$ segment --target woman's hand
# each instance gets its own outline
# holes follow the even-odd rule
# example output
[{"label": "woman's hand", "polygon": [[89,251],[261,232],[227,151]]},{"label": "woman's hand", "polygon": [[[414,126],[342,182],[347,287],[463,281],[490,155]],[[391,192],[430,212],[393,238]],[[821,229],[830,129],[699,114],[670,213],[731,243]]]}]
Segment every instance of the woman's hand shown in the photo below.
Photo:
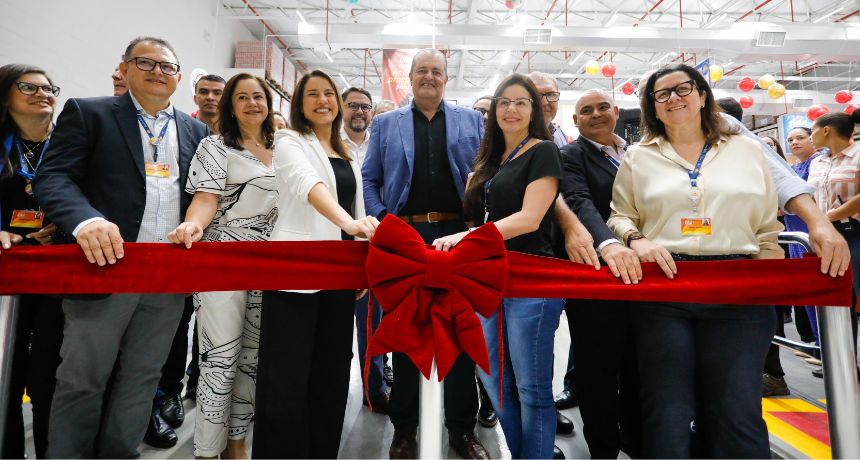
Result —
[{"label": "woman's hand", "polygon": [[444,251],[449,251],[455,246],[467,235],[468,235],[469,231],[465,231],[458,233],[439,238],[434,240],[432,244],[437,250]]},{"label": "woman's hand", "polygon": [[10,249],[12,245],[20,243],[23,239],[20,235],[4,231],[0,231],[0,244],[3,250]]},{"label": "woman's hand", "polygon": [[176,244],[184,244],[186,248],[191,248],[193,242],[197,242],[202,238],[203,230],[196,222],[189,221],[181,223],[181,224],[167,235],[169,242]]},{"label": "woman's hand", "polygon": [[36,232],[30,233],[26,235],[26,238],[34,239],[43,245],[49,245],[53,243],[52,236],[56,232],[57,228],[55,224],[51,223],[43,228]]},{"label": "woman's hand", "polygon": [[379,222],[374,216],[367,216],[363,218],[355,220],[348,221],[342,228],[343,231],[352,236],[356,236],[370,240],[379,224]]},{"label": "woman's hand", "polygon": [[675,274],[677,274],[677,268],[671,254],[663,247],[650,241],[646,237],[632,241],[629,247],[635,251],[641,262],[656,262],[660,267],[669,279],[673,279]]}]

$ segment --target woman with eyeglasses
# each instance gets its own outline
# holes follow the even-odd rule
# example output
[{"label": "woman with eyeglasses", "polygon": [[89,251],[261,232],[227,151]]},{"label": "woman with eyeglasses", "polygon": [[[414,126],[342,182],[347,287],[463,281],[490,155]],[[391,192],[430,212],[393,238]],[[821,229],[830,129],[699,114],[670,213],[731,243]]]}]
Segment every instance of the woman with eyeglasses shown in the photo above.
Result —
[{"label": "woman with eyeglasses", "polygon": [[[8,250],[13,245],[50,245],[57,226],[46,220],[32,191],[31,182],[36,173],[50,139],[53,116],[60,88],[55,86],[44,70],[24,64],[10,64],[0,67],[0,217],[0,251]],[[55,376],[63,334],[63,316],[60,300],[42,295],[20,295],[19,314],[17,320],[5,430],[0,458],[25,458],[25,432],[20,402],[26,388],[33,406],[33,435],[37,458],[44,458],[47,441],[47,426],[55,384]]]},{"label": "woman with eyeglasses", "polygon": [[[709,84],[695,68],[681,64],[662,68],[648,77],[641,103],[644,140],[627,151],[616,176],[609,227],[645,262],[655,262],[671,280],[680,271],[674,261],[725,260],[784,257],[776,239],[782,227],[777,220],[777,194],[759,143],[730,130],[721,118]],[[636,309],[633,319],[641,384],[643,456],[653,458],[690,458],[693,454],[691,425],[694,421],[697,435],[696,455],[717,458],[770,458],[767,428],[762,418],[761,395],[762,367],[775,327],[774,308],[658,302],[648,302]]]},{"label": "woman with eyeglasses", "polygon": [[[490,109],[484,137],[475,161],[474,174],[467,185],[464,198],[464,213],[472,223],[494,222],[504,239],[507,249],[540,256],[553,257],[553,229],[555,225],[551,207],[557,195],[562,171],[560,152],[552,140],[540,106],[540,96],[532,81],[523,75],[513,74],[505,79],[496,89]],[[504,298],[502,312],[487,318],[481,318],[490,358],[491,373],[478,372],[495,409],[513,458],[552,458],[556,427],[556,414],[552,390],[553,339],[564,304],[563,299],[535,298]],[[466,231],[437,239],[433,244],[440,250],[450,250],[467,235]],[[500,353],[498,332],[501,319],[504,351],[503,401],[499,400]]]}]

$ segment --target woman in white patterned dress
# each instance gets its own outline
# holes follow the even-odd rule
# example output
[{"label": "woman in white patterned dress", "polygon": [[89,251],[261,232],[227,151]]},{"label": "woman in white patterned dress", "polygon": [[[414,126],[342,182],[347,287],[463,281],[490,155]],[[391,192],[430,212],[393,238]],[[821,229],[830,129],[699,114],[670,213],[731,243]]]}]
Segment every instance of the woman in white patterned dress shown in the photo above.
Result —
[{"label": "woman in white patterned dress", "polygon": [[[227,82],[219,107],[219,121],[221,134],[204,138],[191,164],[186,192],[195,194],[183,223],[167,236],[172,242],[190,247],[194,241],[267,241],[277,216],[277,194],[272,166],[272,151],[274,136],[271,96],[261,78],[247,74],[238,74]],[[197,393],[198,412],[195,423],[194,447],[196,457],[246,458],[245,437],[254,413],[255,388],[260,319],[261,291],[195,292],[194,299],[198,328],[200,377]]]}]

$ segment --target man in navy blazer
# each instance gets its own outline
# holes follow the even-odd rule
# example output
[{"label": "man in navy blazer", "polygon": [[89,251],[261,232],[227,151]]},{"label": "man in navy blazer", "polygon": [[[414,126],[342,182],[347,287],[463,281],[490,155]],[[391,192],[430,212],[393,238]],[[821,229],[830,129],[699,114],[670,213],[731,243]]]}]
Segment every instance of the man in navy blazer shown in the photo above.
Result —
[{"label": "man in navy blazer", "polygon": [[[584,433],[592,458],[617,458],[620,449],[635,458],[639,452],[639,428],[638,373],[631,329],[628,318],[629,302],[568,299],[566,307],[576,371],[573,376],[584,426]],[[609,94],[601,90],[589,90],[577,101],[574,119],[581,135],[573,142],[561,148],[565,171],[560,188],[566,202],[592,236],[594,245],[603,259],[625,283],[638,282],[641,278],[641,266],[635,253],[620,242],[606,224],[611,210],[612,190],[617,169],[626,148],[626,141],[613,133],[618,117],[618,110]]]},{"label": "man in navy blazer", "polygon": [[[381,219],[388,213],[396,215],[413,226],[428,244],[437,238],[467,229],[462,212],[462,202],[465,186],[483,134],[483,116],[475,110],[456,106],[443,101],[445,85],[448,79],[445,57],[439,50],[425,49],[415,54],[410,71],[414,100],[410,105],[378,116],[373,120],[369,145],[362,170],[366,213]],[[488,454],[474,435],[478,403],[473,361],[463,352],[444,381],[445,416],[451,445],[462,458],[488,458]],[[417,451],[416,435],[418,424],[418,370],[403,353],[393,353],[394,382],[389,401],[389,415],[395,429],[389,458],[416,458]]]},{"label": "man in navy blazer", "polygon": [[[34,191],[48,217],[79,244],[88,260],[101,266],[122,262],[124,241],[165,242],[166,234],[179,224],[192,197],[183,192],[190,161],[200,140],[209,133],[205,125],[174,108],[169,101],[181,77],[175,52],[163,39],[148,37],[133,40],[127,48],[119,68],[128,81],[129,93],[117,97],[70,99],[58,119],[48,151],[34,181]],[[62,306],[65,315],[64,340],[50,420],[48,454],[49,458],[137,458],[137,448],[146,431],[152,408],[152,399],[183,310],[183,294],[114,294],[101,298],[65,299]]]}]

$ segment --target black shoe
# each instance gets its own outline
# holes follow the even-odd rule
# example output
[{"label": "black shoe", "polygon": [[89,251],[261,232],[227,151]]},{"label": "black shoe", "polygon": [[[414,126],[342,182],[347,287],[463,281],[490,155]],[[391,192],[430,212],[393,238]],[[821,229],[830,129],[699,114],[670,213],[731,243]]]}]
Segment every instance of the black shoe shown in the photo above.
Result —
[{"label": "black shoe", "polygon": [[565,455],[559,447],[554,445],[553,450],[553,460],[558,460],[565,459]]},{"label": "black shoe", "polygon": [[557,434],[568,435],[573,434],[574,430],[574,425],[572,421],[557,410],[556,412],[557,416],[557,420],[556,431]]},{"label": "black shoe", "polygon": [[489,428],[494,426],[498,423],[498,419],[491,402],[485,391],[483,391],[483,386],[480,389],[480,407],[477,418],[478,422],[483,426]]},{"label": "black shoe", "polygon": [[822,367],[818,367],[818,368],[812,370],[811,372],[814,377],[822,379],[824,378],[823,369]]},{"label": "black shoe", "polygon": [[167,398],[161,406],[159,410],[162,417],[171,427],[176,428],[180,427],[184,421],[184,408],[181,396],[177,394]]},{"label": "black shoe", "polygon": [[393,371],[391,367],[392,366],[390,366],[386,364],[383,368],[383,378],[386,383],[390,386],[393,385],[394,379]]},{"label": "black shoe", "polygon": [[[387,415],[389,412],[389,397],[388,393],[383,392],[383,393],[370,397],[370,402],[372,405],[373,413],[375,413],[383,415]],[[363,405],[369,407],[367,399],[363,398]]]},{"label": "black shoe", "polygon": [[160,411],[157,410],[153,411],[143,442],[155,448],[162,449],[167,449],[171,448],[177,444],[178,437],[173,429],[161,416]]},{"label": "black shoe", "polygon": [[491,459],[483,445],[477,438],[473,431],[459,433],[448,430],[449,440],[449,444],[462,459],[480,459],[478,460]]},{"label": "black shoe", "polygon": [[555,401],[556,408],[559,410],[567,409],[578,406],[578,399],[575,394],[573,390],[564,390],[556,396]]},{"label": "black shoe", "polygon": [[391,445],[389,451],[389,459],[416,459],[418,451],[416,435],[417,430],[399,430],[395,429]]}]

